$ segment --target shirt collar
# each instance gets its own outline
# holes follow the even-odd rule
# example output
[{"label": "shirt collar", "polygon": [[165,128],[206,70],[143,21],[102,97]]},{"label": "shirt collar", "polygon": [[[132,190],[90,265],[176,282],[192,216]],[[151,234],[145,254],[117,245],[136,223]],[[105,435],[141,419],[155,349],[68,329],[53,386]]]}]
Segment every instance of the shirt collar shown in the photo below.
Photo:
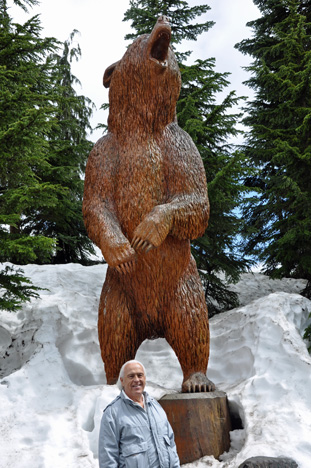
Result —
[{"label": "shirt collar", "polygon": [[[121,392],[121,393],[123,397],[124,398],[139,406],[140,406],[139,404],[130,398],[128,396],[125,392],[123,388]],[[144,409],[146,409],[146,401],[147,393],[144,391],[142,394],[143,399]]]}]

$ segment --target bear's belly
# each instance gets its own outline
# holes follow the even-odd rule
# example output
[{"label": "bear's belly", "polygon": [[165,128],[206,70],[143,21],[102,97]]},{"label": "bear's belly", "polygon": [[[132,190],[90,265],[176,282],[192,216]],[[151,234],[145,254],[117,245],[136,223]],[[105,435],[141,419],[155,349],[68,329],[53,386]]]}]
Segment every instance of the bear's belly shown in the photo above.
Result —
[{"label": "bear's belly", "polygon": [[[135,270],[131,273],[123,274],[118,274],[118,280],[122,289],[134,304],[137,317],[141,317],[141,320],[149,320],[149,326],[159,327],[165,309],[172,299],[173,295],[177,293],[190,262],[190,240],[180,240],[168,235],[162,244],[146,253],[137,252],[137,258]],[[152,210],[157,205],[165,204],[168,198],[167,177],[164,159],[160,148],[153,139],[138,146],[134,142],[119,152],[119,163],[115,181],[114,201],[117,215],[122,231],[129,241],[132,242],[134,230]]]},{"label": "bear's belly", "polygon": [[134,301],[136,310],[148,315],[156,320],[170,302],[173,295],[177,293],[180,286],[189,266],[191,256],[190,247],[190,242],[187,240],[178,240],[169,235],[160,247],[151,250],[145,254],[138,254],[135,270],[129,274],[119,276],[123,291]]}]

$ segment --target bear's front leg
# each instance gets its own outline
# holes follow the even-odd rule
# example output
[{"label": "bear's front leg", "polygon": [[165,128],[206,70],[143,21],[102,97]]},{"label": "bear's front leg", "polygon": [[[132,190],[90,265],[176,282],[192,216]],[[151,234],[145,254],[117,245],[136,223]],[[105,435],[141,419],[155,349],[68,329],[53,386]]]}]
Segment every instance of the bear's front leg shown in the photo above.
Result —
[{"label": "bear's front leg", "polygon": [[151,211],[135,229],[131,244],[134,249],[148,252],[151,248],[158,247],[163,243],[170,231],[172,224],[172,217],[169,205],[158,205]]},{"label": "bear's front leg", "polygon": [[109,249],[105,248],[101,250],[105,259],[110,267],[115,268],[118,272],[123,274],[132,272],[135,268],[137,255],[134,249],[133,249],[128,241],[124,242],[124,243],[116,245],[112,248]]}]

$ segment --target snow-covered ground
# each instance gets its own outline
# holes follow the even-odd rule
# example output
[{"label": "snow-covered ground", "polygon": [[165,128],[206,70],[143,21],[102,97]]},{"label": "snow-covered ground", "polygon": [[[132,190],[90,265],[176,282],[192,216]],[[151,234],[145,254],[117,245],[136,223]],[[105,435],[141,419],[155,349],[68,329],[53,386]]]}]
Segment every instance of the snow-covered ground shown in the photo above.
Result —
[{"label": "snow-covered ground", "polygon": [[[29,265],[23,269],[37,286],[47,288],[38,299],[34,300],[17,313],[0,312],[0,468],[97,468],[97,441],[102,410],[119,392],[116,386],[107,386],[104,369],[100,356],[97,334],[97,307],[106,269],[104,265],[86,267],[76,264],[58,266],[45,266]],[[231,409],[242,418],[244,429],[231,431],[231,449],[219,461],[211,457],[205,457],[184,467],[237,468],[243,461],[252,456],[286,456],[294,459],[301,468],[309,468],[311,464],[311,358],[302,337],[303,332],[310,320],[311,302],[297,294],[305,285],[304,281],[286,279],[273,282],[262,274],[244,274],[239,284],[234,286],[241,299],[241,307],[211,318],[211,356],[208,373],[219,389],[227,393]],[[136,356],[147,368],[147,391],[156,398],[181,389],[182,374],[176,356],[164,339],[144,342]]]}]

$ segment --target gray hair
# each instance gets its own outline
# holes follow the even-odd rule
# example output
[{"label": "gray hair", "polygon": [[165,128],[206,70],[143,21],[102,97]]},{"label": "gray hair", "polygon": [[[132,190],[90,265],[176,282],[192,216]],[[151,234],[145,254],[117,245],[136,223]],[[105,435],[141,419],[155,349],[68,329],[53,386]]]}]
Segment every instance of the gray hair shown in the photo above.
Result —
[{"label": "gray hair", "polygon": [[133,359],[135,360],[130,360],[124,363],[121,368],[119,375],[118,382],[117,380],[117,385],[120,390],[122,390],[122,384],[120,379],[122,378],[123,380],[124,376],[124,370],[126,365],[129,364],[135,363],[140,365],[143,369],[145,375],[146,377],[146,371],[144,366],[140,361]]}]

